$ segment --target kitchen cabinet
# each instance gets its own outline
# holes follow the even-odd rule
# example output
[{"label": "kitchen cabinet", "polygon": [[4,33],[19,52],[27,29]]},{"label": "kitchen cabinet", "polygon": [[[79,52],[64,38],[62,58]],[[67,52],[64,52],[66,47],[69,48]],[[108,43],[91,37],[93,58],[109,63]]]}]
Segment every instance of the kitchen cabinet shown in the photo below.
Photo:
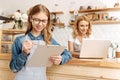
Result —
[{"label": "kitchen cabinet", "polygon": [[[113,12],[114,11],[115,12],[115,11],[120,11],[120,8],[103,8],[103,9],[88,9],[88,10],[80,10],[78,11],[79,14],[82,14],[88,16],[91,19],[92,24],[120,24],[120,20],[117,20],[117,18],[111,17],[110,17],[108,12]],[[74,22],[70,21],[70,23],[69,23],[70,25],[74,25]],[[74,13],[74,11],[70,11],[71,14],[73,14]],[[119,17],[119,16],[118,16]],[[119,19],[120,19],[120,18]]]},{"label": "kitchen cabinet", "polygon": [[119,73],[120,69],[120,65],[119,60],[118,62],[116,58],[116,60],[114,59],[109,59],[111,60],[107,59],[77,59],[75,58],[74,60],[74,58],[66,64],[65,65],[53,66],[47,69],[47,73],[49,77],[49,80],[120,80],[120,75],[119,77],[120,71]]},{"label": "kitchen cabinet", "polygon": [[10,29],[0,29],[0,59],[10,59],[11,55],[12,44],[16,35],[20,34],[24,34],[26,32],[24,30]]},{"label": "kitchen cabinet", "polygon": [[54,12],[50,12],[51,14],[51,22],[52,26],[53,26],[66,27],[63,25],[65,24],[60,21],[60,15],[65,13],[61,12],[63,11],[56,11]]},{"label": "kitchen cabinet", "polygon": [[[59,66],[53,65],[52,67],[48,67],[47,70],[47,80],[120,80],[120,75],[119,77],[120,71],[120,65],[119,61],[115,60],[116,59],[111,60],[103,59],[78,59],[74,58],[67,63],[63,65],[57,65]],[[0,80],[13,80],[13,79],[15,75],[16,74],[12,72],[9,68],[9,61],[11,60],[0,60]],[[6,77],[7,76],[9,77]]]}]

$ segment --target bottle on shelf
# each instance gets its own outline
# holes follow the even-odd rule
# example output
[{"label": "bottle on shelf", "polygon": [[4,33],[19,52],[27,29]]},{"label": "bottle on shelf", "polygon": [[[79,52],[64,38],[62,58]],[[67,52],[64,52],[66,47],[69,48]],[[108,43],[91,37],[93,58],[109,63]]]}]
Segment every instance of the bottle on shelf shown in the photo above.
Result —
[{"label": "bottle on shelf", "polygon": [[115,57],[116,59],[116,49],[118,48],[118,44],[114,42],[112,42],[108,50],[108,58],[114,59]]},{"label": "bottle on shelf", "polygon": [[120,46],[119,44],[116,50],[116,58],[120,58]]}]

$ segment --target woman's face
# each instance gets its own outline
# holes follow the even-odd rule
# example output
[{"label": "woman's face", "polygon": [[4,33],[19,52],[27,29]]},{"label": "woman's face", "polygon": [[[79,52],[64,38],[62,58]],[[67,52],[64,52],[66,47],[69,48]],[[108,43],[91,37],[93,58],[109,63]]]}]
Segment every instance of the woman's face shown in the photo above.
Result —
[{"label": "woman's face", "polygon": [[80,21],[78,25],[79,30],[79,34],[80,33],[83,35],[85,35],[87,32],[89,28],[89,22],[88,22],[84,20],[82,21]]},{"label": "woman's face", "polygon": [[43,12],[39,12],[41,13],[38,13],[34,15],[31,17],[32,26],[32,28],[33,26],[32,31],[36,32],[40,32],[47,26],[48,20],[48,16]]}]

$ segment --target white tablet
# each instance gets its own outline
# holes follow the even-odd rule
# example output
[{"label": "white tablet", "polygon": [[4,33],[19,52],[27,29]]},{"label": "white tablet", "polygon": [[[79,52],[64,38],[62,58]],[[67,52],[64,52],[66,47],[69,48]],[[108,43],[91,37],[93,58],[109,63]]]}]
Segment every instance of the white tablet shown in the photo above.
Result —
[{"label": "white tablet", "polygon": [[53,63],[49,61],[49,57],[55,55],[59,55],[63,52],[66,47],[64,46],[47,46],[41,45],[37,45],[37,47],[34,53],[26,64],[27,66],[34,67],[47,66],[51,66],[52,64]]}]

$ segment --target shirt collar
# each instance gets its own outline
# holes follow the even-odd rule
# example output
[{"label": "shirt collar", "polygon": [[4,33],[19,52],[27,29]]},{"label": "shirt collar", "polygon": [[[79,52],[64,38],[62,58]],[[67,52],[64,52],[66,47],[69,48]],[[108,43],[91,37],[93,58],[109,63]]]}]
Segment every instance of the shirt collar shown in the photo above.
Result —
[{"label": "shirt collar", "polygon": [[29,36],[31,40],[43,40],[43,35],[41,33],[40,35],[36,37],[30,32],[29,31],[28,36]]}]

